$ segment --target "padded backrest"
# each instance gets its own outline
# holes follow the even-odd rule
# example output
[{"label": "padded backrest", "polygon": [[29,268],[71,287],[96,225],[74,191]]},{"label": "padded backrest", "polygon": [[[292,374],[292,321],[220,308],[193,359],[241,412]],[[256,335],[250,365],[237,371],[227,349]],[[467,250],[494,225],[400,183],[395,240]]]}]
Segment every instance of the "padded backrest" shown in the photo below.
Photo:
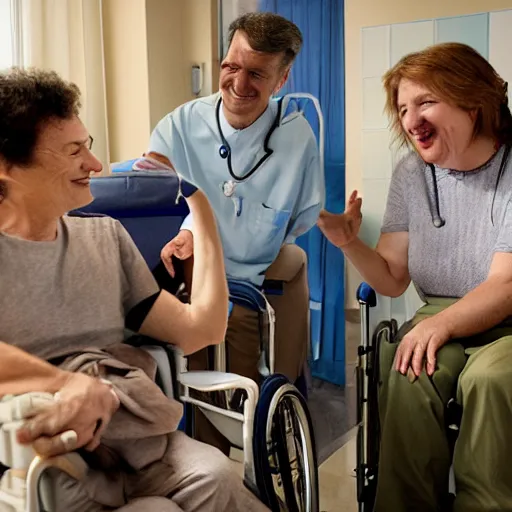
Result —
[{"label": "padded backrest", "polygon": [[185,217],[189,212],[187,204],[182,197],[176,204],[179,190],[179,182],[176,175],[168,172],[152,171],[131,171],[127,172],[118,172],[110,176],[91,178],[91,190],[95,200],[85,207],[81,208],[78,212],[88,214],[104,214],[119,220],[127,230],[145,259],[151,270],[159,263],[161,248],[177,234]]}]

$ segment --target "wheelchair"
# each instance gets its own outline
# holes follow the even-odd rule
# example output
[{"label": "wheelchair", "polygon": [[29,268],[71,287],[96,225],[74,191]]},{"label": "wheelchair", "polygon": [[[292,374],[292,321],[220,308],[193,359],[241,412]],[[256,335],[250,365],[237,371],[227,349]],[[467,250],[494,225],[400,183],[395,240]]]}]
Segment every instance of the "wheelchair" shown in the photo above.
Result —
[{"label": "wheelchair", "polygon": [[[263,291],[246,282],[229,281],[230,304],[238,303],[257,311],[268,323],[268,342],[262,343],[260,371],[265,378],[261,388],[252,380],[226,371],[225,344],[215,346],[215,371],[187,371],[187,362],[182,353],[171,346],[149,338],[128,333],[126,342],[138,346],[152,355],[157,364],[157,383],[168,396],[184,403],[184,418],[179,428],[193,436],[192,407],[198,407],[216,428],[236,447],[243,451],[244,484],[273,511],[319,512],[318,473],[312,423],[304,397],[284,376],[274,373],[274,313]],[[164,172],[135,172],[130,171],[90,180],[94,200],[87,208],[69,214],[79,216],[108,215],[119,220],[130,234],[151,270],[160,262],[160,248],[177,233],[188,210],[185,201],[176,201],[179,185],[177,176]],[[16,397],[5,397],[0,403],[0,464],[7,468],[0,481],[0,512],[52,512],[51,500],[41,475],[50,467],[56,466],[76,478],[87,470],[87,465],[77,452],[50,459],[41,458],[28,447],[17,445],[14,433],[28,413],[42,401],[52,401],[53,396],[40,393],[31,393]],[[194,392],[225,392],[226,404],[230,404],[235,393],[243,393],[238,407],[223,407],[198,399]]]},{"label": "wheelchair", "polygon": [[[376,293],[368,284],[363,282],[357,289],[357,298],[360,308],[361,334],[361,342],[358,348],[358,359],[356,372],[357,413],[356,418],[357,425],[356,452],[357,462],[355,471],[356,475],[356,493],[359,512],[373,512],[376,498],[379,464],[380,438],[380,423],[378,401],[380,375],[379,374],[380,348],[383,341],[392,341],[397,340],[400,326],[396,318],[380,320],[370,317],[370,311],[377,308],[378,298]],[[446,412],[446,424],[448,440],[453,450],[460,425],[462,411],[453,398],[448,402]],[[453,471],[450,471],[450,479],[449,488],[452,496],[455,492]]]}]

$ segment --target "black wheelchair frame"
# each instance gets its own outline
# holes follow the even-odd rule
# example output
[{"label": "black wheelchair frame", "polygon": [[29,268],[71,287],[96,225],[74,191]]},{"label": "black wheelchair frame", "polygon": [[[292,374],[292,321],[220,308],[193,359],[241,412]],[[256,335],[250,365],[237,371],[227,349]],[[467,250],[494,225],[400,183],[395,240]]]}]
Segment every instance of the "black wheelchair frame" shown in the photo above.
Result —
[{"label": "black wheelchair frame", "polygon": [[[358,363],[356,372],[357,406],[357,446],[356,451],[357,461],[356,470],[358,511],[363,512],[373,512],[375,504],[379,464],[380,438],[380,422],[378,400],[378,390],[380,377],[379,368],[380,345],[383,339],[396,340],[399,327],[395,319],[380,321],[371,335],[370,332],[370,310],[377,305],[377,297],[375,292],[367,283],[362,283],[357,290],[357,299],[360,306],[361,322],[361,343],[358,348]],[[462,415],[462,408],[452,398],[447,404],[445,416],[447,435],[452,454],[458,434]]]}]

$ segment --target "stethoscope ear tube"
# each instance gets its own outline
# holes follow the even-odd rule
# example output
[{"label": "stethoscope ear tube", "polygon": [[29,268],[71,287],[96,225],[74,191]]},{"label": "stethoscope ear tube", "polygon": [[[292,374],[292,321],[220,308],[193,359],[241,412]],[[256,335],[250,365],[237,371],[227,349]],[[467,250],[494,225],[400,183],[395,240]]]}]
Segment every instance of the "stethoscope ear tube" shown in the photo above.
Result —
[{"label": "stethoscope ear tube", "polygon": [[[440,205],[435,166],[429,162],[428,166],[430,167],[433,182],[435,205],[435,210],[432,214],[433,225],[437,228],[443,227],[446,223],[440,214]],[[504,172],[506,164],[507,164],[511,149],[509,144],[505,148],[498,173],[491,207],[491,222],[494,226],[494,218],[493,213],[496,194],[500,180]]]},{"label": "stethoscope ear tube", "polygon": [[435,206],[435,210],[432,214],[432,218],[433,224],[436,228],[442,228],[445,224],[445,220],[441,217],[440,212],[440,208],[438,188],[436,175],[435,168],[433,164],[428,164],[430,168],[432,176],[434,192]]}]

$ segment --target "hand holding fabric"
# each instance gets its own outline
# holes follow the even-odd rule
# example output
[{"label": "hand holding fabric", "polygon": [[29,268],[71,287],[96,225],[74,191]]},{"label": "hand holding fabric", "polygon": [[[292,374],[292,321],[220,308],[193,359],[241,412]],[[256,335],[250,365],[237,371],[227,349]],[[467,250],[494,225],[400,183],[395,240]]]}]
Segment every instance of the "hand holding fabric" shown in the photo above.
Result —
[{"label": "hand holding fabric", "polygon": [[[47,457],[59,455],[83,447],[87,450],[92,451],[100,444],[101,436],[107,427],[113,415],[120,405],[120,401],[111,386],[103,380],[80,373],[70,373],[69,377],[57,395],[54,404],[37,413],[31,418],[27,420],[17,433],[17,439],[20,444],[31,444],[37,453]],[[71,430],[76,433],[76,438],[60,435]]]}]

